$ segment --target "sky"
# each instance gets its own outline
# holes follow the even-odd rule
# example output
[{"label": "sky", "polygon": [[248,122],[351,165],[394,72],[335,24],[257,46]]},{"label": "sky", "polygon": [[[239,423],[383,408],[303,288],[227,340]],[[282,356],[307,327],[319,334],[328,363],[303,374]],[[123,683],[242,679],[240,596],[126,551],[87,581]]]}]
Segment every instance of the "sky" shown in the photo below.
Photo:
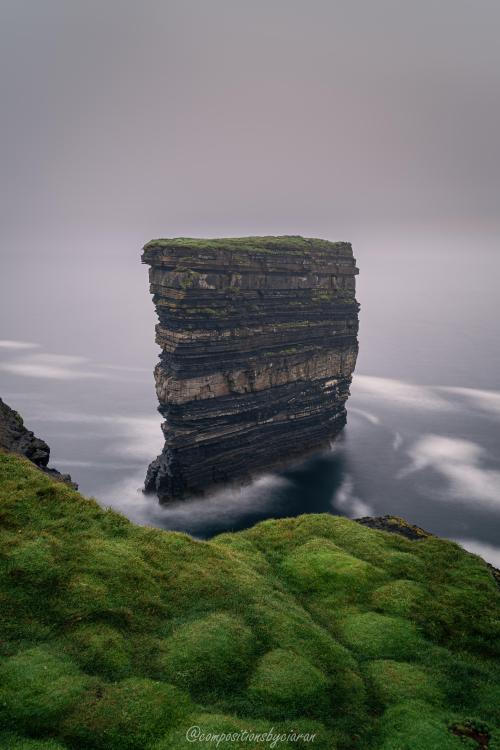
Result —
[{"label": "sky", "polygon": [[[460,539],[498,565],[500,552],[492,540],[500,479],[496,434],[500,393],[499,281],[500,277],[500,2],[493,0],[0,0],[0,395],[24,415],[27,425],[51,444],[53,464],[70,471],[86,493],[131,504],[124,512],[141,512],[140,487],[147,464],[163,444],[152,373],[159,351],[154,339],[155,314],[140,256],[142,246],[154,237],[295,234],[352,242],[359,268],[360,352],[349,403],[344,501],[360,499],[375,513],[397,512],[440,533]],[[229,497],[224,513],[242,504]],[[207,511],[222,515],[217,503]]]},{"label": "sky", "polygon": [[[127,359],[129,345],[146,358],[155,344],[142,333],[155,323],[144,269],[139,266],[140,247],[152,237],[299,234],[352,241],[361,270],[359,296],[364,309],[365,371],[383,375],[381,361],[402,335],[394,312],[403,304],[418,347],[424,347],[429,319],[437,320],[436,352],[446,345],[453,325],[480,339],[467,353],[476,359],[492,336],[487,324],[496,298],[494,258],[498,256],[500,177],[500,4],[493,0],[134,0],[0,0],[0,92],[1,100],[0,175],[1,337],[48,344],[54,337],[65,354],[102,354],[114,338],[115,358]],[[425,376],[426,363],[408,361],[401,375]],[[448,357],[458,357],[461,343],[456,337]],[[421,326],[418,318],[423,304],[429,312]]]},{"label": "sky", "polygon": [[401,232],[423,225],[469,232],[498,230],[500,183],[500,46],[498,42],[500,6],[496,0],[378,0],[141,0],[1,0],[2,181],[5,192],[0,206],[3,241],[25,247],[45,238],[51,253],[67,253],[75,235],[89,255],[118,251],[127,237],[139,245],[156,235],[251,233],[309,233],[344,239],[397,226]]}]

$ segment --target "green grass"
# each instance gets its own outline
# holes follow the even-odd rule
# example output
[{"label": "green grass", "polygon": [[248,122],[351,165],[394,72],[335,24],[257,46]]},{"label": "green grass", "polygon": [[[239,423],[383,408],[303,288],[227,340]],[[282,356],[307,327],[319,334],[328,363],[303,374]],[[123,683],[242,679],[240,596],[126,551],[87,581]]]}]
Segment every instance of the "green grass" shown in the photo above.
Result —
[{"label": "green grass", "polygon": [[327,714],[330,707],[328,697],[329,681],[327,675],[303,656],[291,650],[275,649],[264,654],[257,664],[248,686],[248,694],[251,701],[255,703],[256,711],[262,715],[272,718],[293,719],[306,715],[310,715],[320,718]]},{"label": "green grass", "polygon": [[340,254],[350,252],[350,244],[343,242],[331,242],[326,240],[314,238],[304,238],[300,236],[250,236],[248,237],[222,238],[190,238],[184,237],[152,240],[143,247],[145,251],[157,249],[173,249],[191,251],[207,250],[226,251],[234,254],[243,253],[273,254],[285,251],[289,254],[307,254],[311,252],[326,252]]},{"label": "green grass", "polygon": [[12,750],[176,750],[195,746],[214,747],[213,742],[188,742],[185,730],[196,724],[206,733],[238,735],[219,742],[219,748],[269,748],[269,743],[241,739],[241,732],[315,733],[314,743],[284,739],[276,747],[334,750],[446,750],[477,746],[470,737],[460,738],[449,727],[486,726],[491,750],[500,746],[499,592],[486,563],[451,542],[430,537],[415,541],[362,526],[344,518],[318,514],[262,523],[244,532],[222,535],[207,543],[183,535],[139,526],[44,475],[24,459],[1,453],[0,464],[0,747]]},{"label": "green grass", "polygon": [[402,702],[406,699],[419,699],[434,704],[440,704],[443,699],[442,693],[432,676],[432,672],[414,664],[392,660],[370,660],[367,665],[366,674],[369,681],[372,696],[384,706]]},{"label": "green grass", "polygon": [[61,723],[61,734],[65,736],[71,746],[109,750],[133,750],[151,745],[157,738],[165,735],[182,721],[192,709],[188,696],[170,684],[145,678],[132,677],[115,683],[99,685],[87,691],[69,715]]},{"label": "green grass", "polygon": [[202,699],[209,700],[219,693],[223,694],[233,689],[233,685],[245,682],[251,669],[255,647],[255,638],[250,628],[245,625],[241,617],[232,616],[223,612],[217,612],[187,623],[175,629],[171,636],[165,640],[161,663],[165,671],[165,679],[189,690]]}]

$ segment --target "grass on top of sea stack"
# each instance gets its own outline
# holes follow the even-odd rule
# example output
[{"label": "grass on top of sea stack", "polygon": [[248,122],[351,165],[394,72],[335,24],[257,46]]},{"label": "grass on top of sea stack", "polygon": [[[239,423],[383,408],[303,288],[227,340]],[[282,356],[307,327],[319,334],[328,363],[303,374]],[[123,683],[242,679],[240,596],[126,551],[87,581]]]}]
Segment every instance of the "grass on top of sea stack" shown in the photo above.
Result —
[{"label": "grass on top of sea stack", "polygon": [[[195,724],[207,733],[263,732],[316,734],[314,742],[284,740],[278,747],[332,750],[458,750],[465,747],[500,748],[499,592],[486,564],[453,543],[431,537],[416,541],[371,529],[341,517],[314,515],[262,523],[249,530],[200,543],[186,535],[138,526],[49,478],[18,456],[0,454],[0,746],[14,750],[181,750],[194,747],[185,734]],[[250,750],[270,745],[239,737],[218,746]]]},{"label": "grass on top of sea stack", "polygon": [[280,252],[306,254],[312,250],[336,252],[351,250],[351,243],[337,242],[316,238],[307,238],[297,235],[284,235],[282,236],[258,236],[214,238],[194,238],[186,237],[153,239],[144,246],[145,251],[156,248],[186,249],[196,251],[206,249],[231,252],[267,253]]}]

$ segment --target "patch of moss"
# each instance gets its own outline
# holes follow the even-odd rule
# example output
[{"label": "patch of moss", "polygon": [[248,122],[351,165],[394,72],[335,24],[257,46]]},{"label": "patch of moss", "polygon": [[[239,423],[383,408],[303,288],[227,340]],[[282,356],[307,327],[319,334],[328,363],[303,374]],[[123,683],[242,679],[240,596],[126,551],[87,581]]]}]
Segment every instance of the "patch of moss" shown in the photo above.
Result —
[{"label": "patch of moss", "polygon": [[[443,750],[464,747],[471,737],[461,738],[448,728],[465,725],[468,717],[488,725],[490,750],[494,749],[500,723],[499,591],[486,564],[453,543],[427,536],[415,541],[326,514],[266,521],[248,530],[200,543],[186,535],[137,526],[45,475],[22,458],[0,452],[0,727],[0,746],[16,750],[181,750],[189,745],[185,731],[195,723],[209,731],[313,727],[318,737],[312,746],[329,750]],[[280,747],[301,747],[298,743],[285,741]],[[250,743],[219,745],[249,748]]]},{"label": "patch of moss", "polygon": [[140,750],[147,747],[155,740],[164,735],[189,715],[191,707],[188,697],[176,688],[167,684],[146,679],[130,678],[115,684],[98,687],[88,692],[84,699],[80,701],[74,712],[65,719],[62,732],[69,742],[79,747],[94,748],[101,750]]},{"label": "patch of moss", "polygon": [[371,600],[375,608],[387,614],[411,618],[420,609],[420,603],[424,602],[426,598],[425,591],[421,584],[414,581],[402,579],[388,581],[373,592]]},{"label": "patch of moss", "polygon": [[268,357],[277,356],[287,356],[295,354],[299,351],[299,347],[293,346],[277,350],[273,350],[264,352],[264,356]]},{"label": "patch of moss", "polygon": [[91,674],[99,674],[111,680],[116,680],[128,675],[131,670],[130,648],[127,639],[120,630],[103,622],[84,623],[71,630],[67,635],[62,645],[83,670]]},{"label": "patch of moss", "polygon": [[0,733],[0,747],[4,748],[7,750],[65,750],[68,747],[52,739],[31,739],[26,737],[22,737],[9,733]]},{"label": "patch of moss", "polygon": [[348,553],[333,542],[323,539],[313,539],[296,548],[282,560],[282,569],[284,574],[296,590],[307,596],[336,596],[340,606],[361,597],[365,597],[368,590],[386,578],[386,574],[381,570],[362,560]]},{"label": "patch of moss", "polygon": [[383,750],[463,750],[464,746],[460,740],[448,730],[447,713],[440,710],[422,701],[405,701],[387,709],[380,722],[378,740],[376,747]]},{"label": "patch of moss", "polygon": [[312,294],[312,298],[314,302],[330,302],[334,300],[337,294],[334,290],[324,289],[317,289],[319,290],[314,290]]},{"label": "patch of moss", "polygon": [[70,660],[62,656],[54,654],[44,646],[38,646],[18,652],[0,665],[0,721],[3,726],[33,734],[55,729],[70,709],[77,704],[84,694],[86,683],[85,677]]},{"label": "patch of moss", "polygon": [[392,617],[372,612],[364,612],[353,614],[348,614],[342,622],[340,628],[340,636],[344,643],[354,651],[360,659],[396,659],[405,660],[419,657],[421,653],[425,651],[426,645],[413,623],[400,617]]},{"label": "patch of moss", "polygon": [[[222,714],[200,713],[192,716],[192,725],[196,731],[188,740],[185,730],[178,730],[169,734],[166,738],[153,745],[150,750],[192,750],[193,745],[201,744],[221,748],[243,750],[261,750],[266,747],[283,748],[288,750],[309,748],[313,747],[317,750],[340,750],[343,744],[343,737],[339,739],[338,734],[329,730],[322,723],[312,720],[294,720],[292,724],[288,722],[269,722],[269,720],[253,720]],[[195,740],[198,735],[201,740]]]},{"label": "patch of moss", "polygon": [[291,651],[276,649],[265,654],[258,663],[249,685],[248,691],[250,699],[256,706],[258,712],[271,718],[295,718],[304,715],[322,716],[329,709],[328,694],[329,682],[327,676],[304,657]]},{"label": "patch of moss", "polygon": [[190,690],[194,695],[209,697],[220,692],[234,692],[235,686],[243,684],[250,670],[255,649],[255,639],[253,633],[240,618],[219,611],[177,627],[164,644],[161,663],[168,681]]},{"label": "patch of moss", "polygon": [[[275,328],[280,328],[285,329],[294,328],[307,327],[311,325],[311,321],[306,320],[304,321],[293,321],[280,323],[276,323],[272,326]],[[319,321],[315,321],[314,324],[319,323]]]},{"label": "patch of moss", "polygon": [[263,254],[272,254],[285,252],[291,254],[308,254],[313,251],[328,252],[338,254],[350,251],[351,247],[349,243],[341,242],[332,242],[325,240],[313,238],[306,238],[299,236],[251,236],[249,237],[221,238],[187,238],[187,237],[151,240],[144,247],[145,251],[157,248],[166,248],[198,251],[209,250],[223,251],[235,254],[241,253],[248,254],[254,253]]},{"label": "patch of moss", "polygon": [[229,315],[229,311],[221,308],[215,308],[203,306],[196,307],[182,307],[183,311],[188,313],[192,315],[199,315],[208,316],[216,318],[225,318]]},{"label": "patch of moss", "polygon": [[438,704],[442,702],[442,693],[429,671],[410,663],[387,660],[375,660],[368,663],[366,672],[374,698],[384,706],[402,702],[406,700],[423,700],[429,703]]},{"label": "patch of moss", "polygon": [[197,286],[201,274],[189,268],[179,267],[174,270],[182,274],[182,277],[180,282],[181,288],[185,290],[192,287]]}]

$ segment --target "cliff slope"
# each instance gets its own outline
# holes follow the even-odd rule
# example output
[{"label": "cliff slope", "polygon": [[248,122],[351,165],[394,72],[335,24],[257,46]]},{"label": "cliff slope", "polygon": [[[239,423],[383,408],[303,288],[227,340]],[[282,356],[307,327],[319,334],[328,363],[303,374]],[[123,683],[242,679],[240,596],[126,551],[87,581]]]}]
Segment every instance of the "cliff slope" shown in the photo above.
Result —
[{"label": "cliff slope", "polygon": [[50,448],[45,441],[35,436],[33,432],[27,429],[20,414],[8,406],[0,397],[0,449],[17,453],[26,457],[41,470],[49,474],[55,479],[71,484],[77,490],[77,484],[72,482],[70,475],[62,474],[53,468],[49,468]]},{"label": "cliff slope", "polygon": [[[451,542],[425,536],[414,541],[339,517],[316,515],[261,523],[249,530],[201,543],[183,534],[136,526],[112,511],[106,511],[62,483],[56,483],[23,458],[0,453],[0,747],[15,750],[179,750],[216,743],[185,737],[189,727],[198,726],[203,733],[232,734],[234,739],[220,740],[218,748],[255,750],[272,744],[237,733],[273,731],[288,737],[274,747],[328,750],[452,750],[500,747],[500,594],[485,562]],[[293,741],[291,732],[316,735],[313,742]]]},{"label": "cliff slope", "polygon": [[150,267],[150,287],[158,316],[157,341],[163,350],[155,374],[160,413],[164,416],[165,447],[161,455],[150,465],[145,489],[157,492],[161,499],[203,490],[211,484],[243,476],[319,447],[337,434],[346,421],[345,403],[357,354],[358,305],[355,299],[355,262],[350,243],[287,236],[205,240],[184,238],[152,241],[145,246],[142,258]]}]

